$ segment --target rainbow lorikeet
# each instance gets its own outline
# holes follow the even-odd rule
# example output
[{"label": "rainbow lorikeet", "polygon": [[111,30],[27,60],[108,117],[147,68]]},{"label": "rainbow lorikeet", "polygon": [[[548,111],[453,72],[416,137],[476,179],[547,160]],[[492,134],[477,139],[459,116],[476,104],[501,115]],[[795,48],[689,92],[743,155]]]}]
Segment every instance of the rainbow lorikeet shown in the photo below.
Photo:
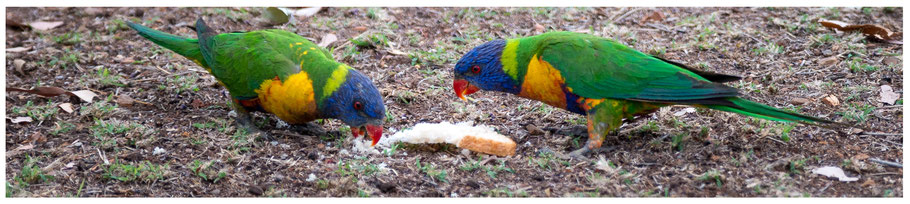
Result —
[{"label": "rainbow lorikeet", "polygon": [[216,34],[201,18],[196,22],[197,39],[191,39],[165,33],[133,23],[127,23],[142,36],[193,61],[203,67],[216,78],[218,82],[228,90],[234,102],[233,106],[239,116],[238,123],[250,129],[257,131],[250,121],[250,111],[261,111],[274,114],[279,118],[291,124],[301,124],[321,118],[331,118],[338,119],[351,127],[352,133],[355,137],[365,133],[371,137],[374,145],[382,137],[382,122],[385,115],[385,109],[381,95],[368,77],[346,65],[333,60],[331,53],[295,33],[277,29]]},{"label": "rainbow lorikeet", "polygon": [[591,35],[571,32],[551,32],[529,37],[505,40],[501,39],[488,42],[474,48],[463,56],[457,63],[454,71],[455,79],[453,88],[459,98],[482,89],[510,93],[521,97],[540,101],[587,117],[588,141],[584,147],[572,152],[571,156],[580,156],[601,146],[606,134],[619,127],[624,119],[651,113],[664,106],[680,104],[731,112],[769,120],[795,122],[816,125],[835,124],[831,121],[785,111],[741,98],[738,90],[720,83],[739,80],[740,77],[711,73],[690,68],[678,63],[642,53],[615,41]]}]

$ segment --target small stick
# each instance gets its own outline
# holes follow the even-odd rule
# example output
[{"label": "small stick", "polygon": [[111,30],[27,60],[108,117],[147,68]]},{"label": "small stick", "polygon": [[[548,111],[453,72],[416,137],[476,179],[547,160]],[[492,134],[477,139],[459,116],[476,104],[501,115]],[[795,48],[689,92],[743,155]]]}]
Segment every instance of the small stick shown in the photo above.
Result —
[{"label": "small stick", "polygon": [[889,166],[898,168],[902,168],[902,164],[897,163],[888,161],[881,160],[876,158],[871,158],[868,160],[874,162],[887,166]]},{"label": "small stick", "polygon": [[864,135],[881,136],[902,136],[902,134],[898,133],[890,133],[872,132],[862,132],[858,134]]}]

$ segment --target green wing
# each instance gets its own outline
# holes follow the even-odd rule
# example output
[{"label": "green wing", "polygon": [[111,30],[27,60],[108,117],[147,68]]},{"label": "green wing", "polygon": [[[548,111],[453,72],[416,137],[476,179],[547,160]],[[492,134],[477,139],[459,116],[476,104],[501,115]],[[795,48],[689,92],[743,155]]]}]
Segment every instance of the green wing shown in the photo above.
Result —
[{"label": "green wing", "polygon": [[257,97],[255,91],[261,84],[265,80],[277,77],[283,80],[292,74],[300,72],[300,66],[288,53],[288,43],[305,41],[311,43],[305,39],[287,31],[279,30],[263,30],[243,33],[226,33],[213,36],[208,40],[200,34],[203,55],[211,69],[212,74],[225,85],[231,94],[239,99],[248,99]]},{"label": "green wing", "polygon": [[566,85],[574,93],[585,98],[608,98],[658,102],[693,103],[704,103],[706,99],[737,96],[737,89],[717,83],[713,83],[702,77],[690,71],[634,50],[614,41],[590,35],[566,32],[557,32],[542,37],[537,53],[544,60],[560,71],[565,80]]}]

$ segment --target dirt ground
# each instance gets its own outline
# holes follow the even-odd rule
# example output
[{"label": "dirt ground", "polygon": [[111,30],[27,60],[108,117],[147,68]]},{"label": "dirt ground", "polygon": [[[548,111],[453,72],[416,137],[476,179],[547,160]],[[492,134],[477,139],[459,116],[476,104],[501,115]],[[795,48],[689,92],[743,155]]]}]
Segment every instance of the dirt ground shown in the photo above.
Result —
[{"label": "dirt ground", "polygon": [[[6,123],[6,197],[519,197],[903,197],[903,169],[873,161],[902,162],[902,98],[894,104],[880,103],[881,85],[889,85],[902,94],[902,45],[872,41],[857,33],[834,32],[816,22],[822,18],[860,24],[876,24],[897,32],[902,31],[902,8],[324,8],[312,17],[295,17],[287,24],[276,26],[266,24],[260,8],[7,8],[7,22],[64,21],[62,26],[45,30],[6,26],[6,87],[56,86],[69,90],[89,90],[101,95],[91,103],[63,96],[45,98],[20,92],[6,93],[6,117],[32,117],[33,123]],[[455,97],[451,88],[453,65],[462,54],[487,40],[533,35],[556,30],[583,32],[614,39],[639,50],[701,69],[745,77],[729,85],[740,89],[746,98],[809,115],[861,126],[860,130],[836,131],[824,128],[767,121],[724,112],[673,106],[627,124],[605,141],[606,151],[589,156],[593,161],[566,160],[560,157],[585,143],[584,117],[536,102],[497,92],[480,92],[474,95],[476,102],[464,102]],[[308,135],[298,126],[289,127],[272,115],[256,114],[259,127],[277,137],[274,141],[261,141],[235,128],[226,92],[199,66],[140,37],[123,23],[128,20],[176,35],[196,37],[190,26],[201,16],[220,33],[275,28],[289,30],[319,43],[326,34],[335,34],[339,40],[328,45],[336,59],[369,75],[382,93],[388,110],[385,133],[389,135],[420,122],[467,121],[489,125],[519,143],[516,156],[498,157],[466,152],[453,146],[399,144],[377,155],[353,152],[349,129],[334,119],[314,122],[329,132],[323,135]],[[860,180],[846,183],[810,172],[821,166],[836,166]],[[65,103],[74,104],[72,114],[57,106]],[[824,102],[826,97],[838,98],[835,106]],[[26,51],[10,51],[21,46]]]}]

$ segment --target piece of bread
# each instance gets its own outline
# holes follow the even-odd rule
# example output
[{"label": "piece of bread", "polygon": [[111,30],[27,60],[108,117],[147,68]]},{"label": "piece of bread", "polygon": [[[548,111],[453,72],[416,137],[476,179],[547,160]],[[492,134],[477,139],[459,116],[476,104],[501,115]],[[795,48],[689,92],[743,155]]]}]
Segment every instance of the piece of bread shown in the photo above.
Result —
[{"label": "piece of bread", "polygon": [[507,137],[498,133],[491,128],[483,125],[473,126],[471,122],[454,124],[446,122],[440,123],[419,123],[411,128],[398,132],[391,136],[381,139],[377,145],[384,147],[389,147],[396,142],[403,142],[416,144],[427,143],[448,143],[456,145],[458,147],[493,155],[504,156],[514,155],[517,144],[514,141]]},{"label": "piece of bread", "polygon": [[474,151],[494,155],[503,156],[507,156],[514,155],[516,150],[516,143],[510,139],[498,134],[488,134],[481,136],[467,135],[463,138],[462,138],[457,146]]}]

